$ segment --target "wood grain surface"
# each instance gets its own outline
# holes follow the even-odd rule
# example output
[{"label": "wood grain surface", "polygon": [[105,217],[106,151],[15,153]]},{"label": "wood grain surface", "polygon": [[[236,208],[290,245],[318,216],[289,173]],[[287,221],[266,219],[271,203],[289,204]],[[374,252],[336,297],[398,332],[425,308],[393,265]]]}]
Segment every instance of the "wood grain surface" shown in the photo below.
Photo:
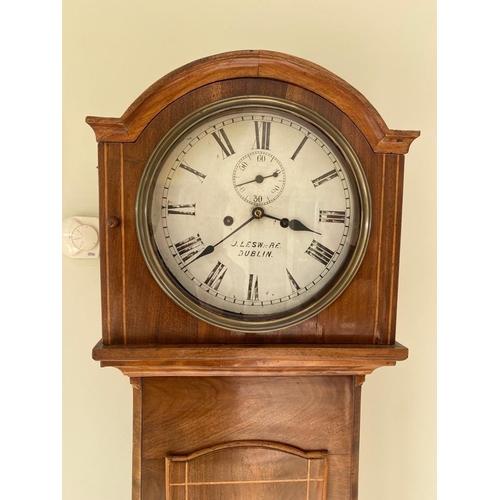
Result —
[{"label": "wood grain surface", "polygon": [[108,346],[99,341],[93,351],[94,359],[100,361],[103,367],[109,366],[117,368],[130,377],[157,376],[204,376],[208,375],[227,376],[283,376],[306,375],[350,375],[365,376],[377,368],[384,366],[393,366],[396,362],[406,359],[408,355],[408,349],[398,343],[389,346],[357,345],[290,345],[190,345],[171,346],[155,345],[141,346],[133,345],[129,346],[119,345]]},{"label": "wood grain surface", "polygon": [[[186,481],[186,469],[170,468],[173,463],[191,462],[188,482],[206,483],[211,482],[223,483],[270,479],[300,479],[300,488],[290,488],[290,495],[299,495],[307,491],[307,461],[324,458],[323,469],[317,462],[309,465],[309,478],[323,478],[326,496],[330,500],[345,500],[354,498],[353,493],[357,486],[360,387],[354,383],[354,377],[198,377],[143,378],[137,391],[136,400],[140,401],[142,428],[140,438],[134,439],[134,456],[140,456],[142,465],[134,499],[163,500],[166,494],[166,483],[180,484]],[[215,500],[225,498],[219,490],[204,489],[199,496],[188,496],[194,498]],[[263,482],[259,487],[246,498],[258,500]],[[241,498],[236,491],[229,488],[223,491],[235,491],[234,495],[226,498]],[[322,489],[316,486],[316,495],[322,495]]]}]

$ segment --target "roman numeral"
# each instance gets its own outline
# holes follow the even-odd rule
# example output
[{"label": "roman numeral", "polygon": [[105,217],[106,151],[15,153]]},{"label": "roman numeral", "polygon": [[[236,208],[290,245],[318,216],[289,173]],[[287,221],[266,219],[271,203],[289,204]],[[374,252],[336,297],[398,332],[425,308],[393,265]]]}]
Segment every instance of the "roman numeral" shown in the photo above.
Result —
[{"label": "roman numeral", "polygon": [[177,251],[179,256],[183,261],[185,263],[198,254],[204,247],[202,240],[198,234],[195,235],[188,238],[175,244],[175,247]]},{"label": "roman numeral", "polygon": [[297,148],[291,157],[291,160],[295,160],[295,159],[303,147],[308,138],[306,135],[302,140]]},{"label": "roman numeral", "polygon": [[225,275],[227,270],[227,266],[218,261],[214,268],[210,273],[204,283],[215,290],[219,290],[218,289]]},{"label": "roman numeral", "polygon": [[212,133],[212,135],[222,149],[223,160],[224,159],[230,156],[235,153],[235,152],[223,128],[222,129]]},{"label": "roman numeral", "polygon": [[254,121],[255,129],[255,136],[254,149],[263,150],[269,150],[270,144],[270,134],[271,122],[262,122]]},{"label": "roman numeral", "polygon": [[170,215],[186,215],[195,216],[195,214],[196,204],[175,204],[169,203],[167,209],[167,213]]},{"label": "roman numeral", "polygon": [[195,175],[200,181],[201,182],[203,182],[206,177],[206,175],[194,169],[185,163],[181,163],[179,166],[189,172]]},{"label": "roman numeral", "polygon": [[314,187],[317,187],[326,182],[333,179],[338,176],[338,172],[334,169],[311,181],[313,183]]},{"label": "roman numeral", "polygon": [[336,211],[320,210],[319,213],[319,222],[338,223],[345,223],[346,218],[345,211]]},{"label": "roman numeral", "polygon": [[250,273],[249,277],[247,291],[247,300],[259,300],[258,293],[258,276]]},{"label": "roman numeral", "polygon": [[288,277],[292,290],[293,291],[297,291],[301,288],[300,287],[287,268],[286,270]]},{"label": "roman numeral", "polygon": [[305,252],[322,264],[326,266],[334,255],[334,252],[317,241],[313,239],[313,240],[308,248]]}]

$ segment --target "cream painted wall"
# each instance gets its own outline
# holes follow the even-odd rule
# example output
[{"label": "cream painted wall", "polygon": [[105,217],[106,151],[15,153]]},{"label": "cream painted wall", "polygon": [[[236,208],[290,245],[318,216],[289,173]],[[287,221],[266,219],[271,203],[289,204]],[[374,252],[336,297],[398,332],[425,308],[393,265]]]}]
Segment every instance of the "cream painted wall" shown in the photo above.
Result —
[{"label": "cream painted wall", "polygon": [[[379,0],[370,2],[331,0],[206,1],[128,0],[63,1],[63,219],[73,215],[98,215],[96,142],[92,130],[84,123],[87,115],[119,117],[139,94],[167,72],[200,57],[235,49],[267,49],[289,53],[318,63],[349,82],[369,99],[392,129],[420,129],[423,135],[412,144],[406,162],[397,339],[411,350],[409,359],[391,368],[381,368],[368,377],[363,387],[361,432],[359,500],[433,500],[436,496],[436,89],[436,8],[434,0]],[[132,391],[127,378],[114,368],[102,369],[91,358],[91,350],[100,337],[99,260],[82,261],[63,257],[63,500],[121,500],[130,498],[131,479]]]}]

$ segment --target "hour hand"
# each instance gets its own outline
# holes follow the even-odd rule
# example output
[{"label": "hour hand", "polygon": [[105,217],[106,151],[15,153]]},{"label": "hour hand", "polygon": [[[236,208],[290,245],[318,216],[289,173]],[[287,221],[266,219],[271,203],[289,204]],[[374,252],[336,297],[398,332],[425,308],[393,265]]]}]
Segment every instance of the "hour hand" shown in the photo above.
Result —
[{"label": "hour hand", "polygon": [[[288,227],[293,230],[296,231],[307,231],[312,232],[316,234],[321,235],[322,234],[309,228],[302,223],[296,219],[291,219],[293,220],[288,221]],[[285,218],[286,219],[282,219],[282,222],[289,220]]]},{"label": "hour hand", "polygon": [[275,217],[264,213],[264,216],[280,222],[281,227],[285,228],[289,228],[295,231],[307,231],[320,235],[322,234],[309,228],[303,224],[303,223],[296,219],[289,220],[288,218],[281,218]]}]

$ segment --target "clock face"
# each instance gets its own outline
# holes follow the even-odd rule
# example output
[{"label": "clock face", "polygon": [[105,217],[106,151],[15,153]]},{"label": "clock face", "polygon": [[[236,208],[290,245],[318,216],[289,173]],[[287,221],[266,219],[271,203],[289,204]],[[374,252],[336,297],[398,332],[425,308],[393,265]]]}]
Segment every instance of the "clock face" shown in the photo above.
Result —
[{"label": "clock face", "polygon": [[140,245],[148,267],[163,290],[177,303],[202,320],[231,330],[260,331],[282,328],[307,319],[331,303],[346,287],[359,267],[366,248],[370,224],[370,198],[363,170],[350,146],[338,131],[316,114],[285,101],[262,98],[241,98],[218,102],[187,118],[162,140],[149,160],[140,184],[137,199],[137,226]]}]

